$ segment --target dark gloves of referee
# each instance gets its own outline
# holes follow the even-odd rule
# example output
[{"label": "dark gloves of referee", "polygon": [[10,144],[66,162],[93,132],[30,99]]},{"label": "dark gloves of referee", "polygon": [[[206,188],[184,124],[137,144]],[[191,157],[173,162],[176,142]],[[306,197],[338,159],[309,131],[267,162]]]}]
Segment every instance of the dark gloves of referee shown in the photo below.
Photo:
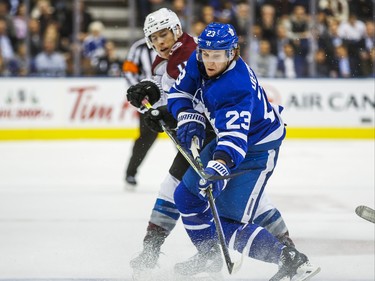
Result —
[{"label": "dark gloves of referee", "polygon": [[162,90],[160,84],[153,80],[149,79],[145,79],[140,82],[136,84],[129,87],[127,91],[127,98],[130,103],[134,106],[138,108],[139,108],[143,107],[142,102],[145,99],[147,99],[151,105],[152,105],[160,99],[160,95]]},{"label": "dark gloves of referee", "polygon": [[167,107],[168,106],[162,106],[155,109],[151,109],[144,113],[144,119],[146,124],[152,131],[157,132],[163,132],[163,128],[160,124],[160,120],[164,121],[165,125],[170,129],[175,129],[177,126],[177,122],[174,118],[172,114],[168,112]]}]

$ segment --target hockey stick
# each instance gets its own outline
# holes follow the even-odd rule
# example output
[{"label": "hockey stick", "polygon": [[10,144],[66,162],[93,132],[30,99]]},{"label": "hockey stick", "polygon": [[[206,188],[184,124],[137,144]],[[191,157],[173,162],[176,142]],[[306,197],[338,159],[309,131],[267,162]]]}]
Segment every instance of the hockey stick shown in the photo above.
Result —
[{"label": "hockey stick", "polygon": [[[212,192],[212,185],[209,185],[206,191],[207,196],[208,200],[213,216],[215,225],[219,240],[225,260],[229,274],[237,272],[240,268],[242,264],[243,258],[237,263],[232,262],[227,244],[226,243],[223,230],[219,216],[214,199]],[[192,141],[191,147],[191,151],[195,161],[199,164],[199,171],[198,175],[200,176],[202,181],[207,181],[201,174],[202,171],[204,171],[202,162],[200,158],[197,141],[199,141],[195,136]]]},{"label": "hockey stick", "polygon": [[367,206],[361,205],[356,207],[355,211],[358,216],[364,219],[373,223],[375,223],[375,210]]}]

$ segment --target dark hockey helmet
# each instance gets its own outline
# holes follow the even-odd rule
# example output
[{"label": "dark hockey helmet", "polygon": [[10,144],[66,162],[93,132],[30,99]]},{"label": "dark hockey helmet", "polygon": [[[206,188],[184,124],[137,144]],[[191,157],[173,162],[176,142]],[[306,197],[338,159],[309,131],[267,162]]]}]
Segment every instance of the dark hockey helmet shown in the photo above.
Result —
[{"label": "dark hockey helmet", "polygon": [[233,59],[234,55],[234,49],[238,48],[238,37],[234,28],[231,24],[215,23],[215,22],[209,24],[198,37],[197,56],[198,61],[202,61],[202,49],[209,50],[226,50],[227,58],[229,60]]}]

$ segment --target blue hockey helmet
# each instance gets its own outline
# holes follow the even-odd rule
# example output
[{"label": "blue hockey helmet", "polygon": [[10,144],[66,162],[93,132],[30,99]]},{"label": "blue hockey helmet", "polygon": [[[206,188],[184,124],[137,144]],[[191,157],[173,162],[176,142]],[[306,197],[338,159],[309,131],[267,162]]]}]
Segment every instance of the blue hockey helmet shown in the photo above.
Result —
[{"label": "blue hockey helmet", "polygon": [[198,37],[197,56],[198,61],[202,61],[201,53],[202,49],[209,50],[227,50],[227,58],[230,59],[233,55],[232,50],[238,48],[238,37],[234,28],[231,24],[215,23],[215,22],[209,24]]}]

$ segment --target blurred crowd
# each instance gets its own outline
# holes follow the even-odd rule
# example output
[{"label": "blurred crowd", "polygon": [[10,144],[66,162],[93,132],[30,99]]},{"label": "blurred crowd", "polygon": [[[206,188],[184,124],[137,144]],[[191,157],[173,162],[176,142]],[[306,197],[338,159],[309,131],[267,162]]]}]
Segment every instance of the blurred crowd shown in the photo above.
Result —
[{"label": "blurred crowd", "polygon": [[[185,30],[197,37],[207,24],[214,21],[230,23],[235,27],[240,39],[241,54],[260,77],[283,78],[318,77],[344,78],[375,77],[375,38],[374,9],[372,0],[316,0],[313,17],[309,0],[257,0],[251,7],[248,0],[206,0],[194,1],[193,11],[188,10],[187,0],[137,0],[137,25],[142,28],[145,15],[161,7],[168,7],[177,13]],[[0,76],[73,76],[74,51],[78,49],[80,54],[80,76],[121,76],[122,65],[124,58],[117,55],[115,43],[107,39],[103,33],[105,26],[88,12],[85,6],[85,1],[80,1],[79,13],[81,18],[77,43],[73,39],[73,20],[72,1],[58,0],[30,0],[30,14],[27,16],[24,0],[0,0]]]}]

